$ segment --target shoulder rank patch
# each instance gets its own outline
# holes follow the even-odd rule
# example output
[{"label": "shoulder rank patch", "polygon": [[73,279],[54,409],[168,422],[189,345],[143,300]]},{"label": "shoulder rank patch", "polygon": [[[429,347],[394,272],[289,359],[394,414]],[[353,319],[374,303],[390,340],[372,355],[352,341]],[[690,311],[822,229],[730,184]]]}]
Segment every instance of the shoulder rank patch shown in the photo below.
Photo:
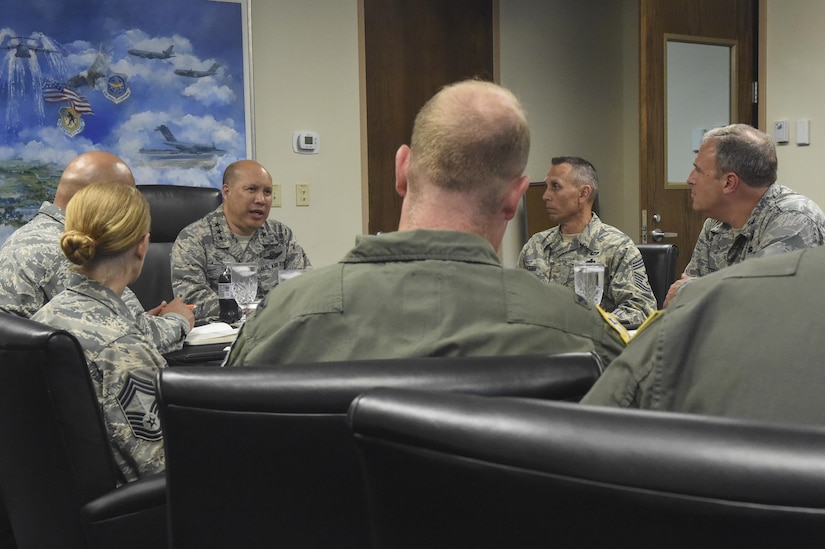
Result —
[{"label": "shoulder rank patch", "polygon": [[129,373],[121,390],[117,396],[117,400],[121,407],[134,434],[137,438],[149,441],[161,441],[163,435],[158,415],[158,406],[153,382],[136,377]]},{"label": "shoulder rank patch", "polygon": [[603,318],[618,334],[624,343],[626,344],[630,341],[631,337],[628,331],[614,315],[606,311],[597,305],[596,308],[599,313]]}]

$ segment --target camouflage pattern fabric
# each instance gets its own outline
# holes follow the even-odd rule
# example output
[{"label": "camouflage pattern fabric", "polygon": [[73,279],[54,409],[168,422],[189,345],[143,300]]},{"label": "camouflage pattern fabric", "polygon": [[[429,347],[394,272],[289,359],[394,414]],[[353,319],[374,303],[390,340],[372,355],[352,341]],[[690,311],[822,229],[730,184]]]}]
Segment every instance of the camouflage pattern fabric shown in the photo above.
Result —
[{"label": "camouflage pattern fabric", "polygon": [[230,366],[423,356],[506,356],[571,352],[596,352],[607,365],[625,346],[618,330],[597,312],[596,307],[577,299],[572,290],[558,285],[544,285],[525,271],[504,268],[492,245],[481,237],[457,231],[414,230],[356,237],[356,246],[338,264],[313,270],[289,281],[268,294],[265,301],[243,326],[226,362]]},{"label": "camouflage pattern fabric", "polygon": [[84,352],[109,435],[114,459],[127,482],[165,470],[165,457],[155,389],[155,380],[159,370],[166,366],[166,362],[155,347],[140,330],[125,303],[110,289],[95,281],[72,272],[66,289],[56,296],[33,315],[33,320],[70,332],[77,338]]},{"label": "camouflage pattern fabric", "polygon": [[703,276],[750,258],[776,254],[798,249],[818,246],[825,243],[825,215],[818,205],[808,198],[774,182],[769,188],[756,206],[737,237],[729,224],[709,218],[704,223],[685,273],[691,276]]},{"label": "camouflage pattern fabric", "polygon": [[[46,303],[63,290],[71,270],[71,263],[66,259],[59,246],[60,238],[64,230],[65,211],[45,201],[36,215],[30,222],[16,230],[6,241],[0,250],[0,310],[23,317],[29,318]],[[172,313],[160,317],[145,314],[137,296],[127,287],[121,297],[134,316],[142,332],[154,342],[160,352],[164,354],[181,348],[189,329],[189,323],[183,316]]]},{"label": "camouflage pattern fabric", "polygon": [[640,325],[657,307],[640,251],[627,235],[615,228],[602,222],[594,212],[591,220],[582,232],[571,242],[564,242],[558,226],[533,235],[524,246],[517,261],[517,267],[531,272],[543,282],[561,284],[574,289],[574,264],[590,261],[605,264],[605,287],[601,307],[612,314],[623,323]]},{"label": "camouflage pattern fabric", "polygon": [[195,304],[196,321],[200,323],[218,320],[219,308],[217,290],[218,279],[228,262],[256,262],[258,266],[258,297],[262,298],[272,288],[278,284],[278,274],[280,270],[302,269],[311,267],[311,263],[289,227],[277,221],[268,220],[254,233],[245,250],[230,229],[223,212],[223,207],[219,205],[217,209],[182,230],[175,241],[171,254],[172,282],[175,295],[180,295],[188,303]]}]

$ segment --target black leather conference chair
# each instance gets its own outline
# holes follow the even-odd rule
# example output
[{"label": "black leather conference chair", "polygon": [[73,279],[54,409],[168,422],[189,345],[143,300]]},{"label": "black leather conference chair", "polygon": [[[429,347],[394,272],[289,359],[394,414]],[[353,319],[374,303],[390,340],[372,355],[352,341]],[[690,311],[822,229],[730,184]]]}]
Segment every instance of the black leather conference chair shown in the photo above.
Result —
[{"label": "black leather conference chair", "polygon": [[120,486],[121,476],[112,456],[108,436],[83,353],[76,339],[65,331],[56,330],[36,322],[0,312],[0,494],[18,548],[67,548],[106,547],[122,549],[166,546],[165,477],[158,475]]},{"label": "black leather conference chair", "polygon": [[821,547],[825,534],[825,429],[748,422],[709,417],[592,407],[567,403],[482,398],[477,396],[378,388],[354,400],[349,417],[363,467],[376,546],[397,548],[516,547]]},{"label": "black leather conference chair", "polygon": [[137,185],[141,192],[148,201],[152,219],[150,233],[150,244],[140,277],[130,285],[145,309],[154,308],[164,300],[169,301],[174,297],[172,288],[170,255],[173,244],[180,230],[217,208],[222,202],[221,190],[213,188],[166,185]]},{"label": "black leather conference chair", "polygon": [[664,300],[670,287],[677,278],[678,247],[672,244],[657,243],[636,244],[641,253],[647,272],[650,284],[657,301],[658,308],[662,310]]},{"label": "black leather conference chair", "polygon": [[345,418],[350,402],[360,393],[375,386],[414,387],[492,395],[513,395],[541,399],[580,399],[599,375],[602,368],[596,355],[582,354],[556,356],[483,358],[457,357],[359,361],[253,367],[221,368],[176,367],[159,372],[159,397],[165,436],[171,540],[173,547],[217,547],[364,548],[370,546],[365,499],[356,454]]}]

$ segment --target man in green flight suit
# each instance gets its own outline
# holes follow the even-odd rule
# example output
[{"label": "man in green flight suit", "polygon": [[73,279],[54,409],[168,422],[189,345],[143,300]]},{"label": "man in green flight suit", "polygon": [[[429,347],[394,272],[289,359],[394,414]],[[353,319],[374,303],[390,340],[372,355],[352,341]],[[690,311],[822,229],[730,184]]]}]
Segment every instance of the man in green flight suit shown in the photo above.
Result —
[{"label": "man in green flight suit", "polygon": [[442,88],[416,116],[411,145],[401,145],[396,155],[396,189],[403,201],[398,232],[358,237],[354,248],[338,264],[311,271],[274,288],[252,318],[243,327],[225,363],[230,366],[419,356],[508,355],[593,351],[608,362],[624,348],[619,326],[612,324],[593,307],[579,300],[570,288],[544,284],[526,271],[504,268],[497,254],[508,221],[513,218],[530,180],[524,174],[531,140],[525,114],[518,100],[507,90],[489,82],[466,81]]}]

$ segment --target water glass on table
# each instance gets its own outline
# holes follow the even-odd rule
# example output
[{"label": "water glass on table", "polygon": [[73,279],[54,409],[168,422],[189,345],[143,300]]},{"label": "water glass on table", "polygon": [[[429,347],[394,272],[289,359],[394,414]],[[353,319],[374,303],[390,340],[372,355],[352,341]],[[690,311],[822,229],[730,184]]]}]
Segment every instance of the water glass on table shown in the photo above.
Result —
[{"label": "water glass on table", "polygon": [[604,289],[604,274],[605,268],[603,264],[592,262],[587,262],[574,265],[574,289],[575,293],[591,304],[598,305],[601,303]]},{"label": "water glass on table", "polygon": [[250,311],[250,306],[257,301],[258,279],[258,267],[256,263],[229,263],[231,274],[231,284],[234,297],[242,313],[242,317],[238,322],[242,324],[247,318]]},{"label": "water glass on table", "polygon": [[278,284],[282,283],[285,281],[305,273],[310,269],[305,268],[303,269],[280,269],[278,272]]}]

